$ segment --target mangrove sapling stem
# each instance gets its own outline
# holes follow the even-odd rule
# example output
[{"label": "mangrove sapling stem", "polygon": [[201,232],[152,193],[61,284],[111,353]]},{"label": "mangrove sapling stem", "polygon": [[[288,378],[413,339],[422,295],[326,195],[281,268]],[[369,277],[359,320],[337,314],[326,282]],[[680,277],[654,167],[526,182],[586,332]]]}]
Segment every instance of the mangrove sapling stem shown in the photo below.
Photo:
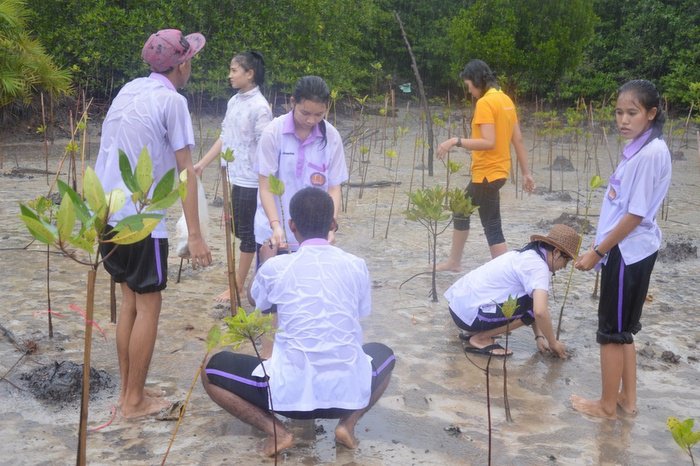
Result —
[{"label": "mangrove sapling stem", "polygon": [[52,323],[51,302],[50,279],[50,245],[47,244],[46,253],[46,281],[47,303],[47,308],[50,312],[47,312],[48,316],[48,331],[49,339],[53,339],[53,327]]},{"label": "mangrove sapling stem", "polygon": [[195,386],[200,374],[203,370],[211,350],[208,350],[204,356],[194,377],[185,399],[180,409],[177,421],[168,445],[161,463],[161,466],[165,465],[169,453],[174,442],[180,426],[184,418],[187,407]]},{"label": "mangrove sapling stem", "polygon": [[490,363],[492,359],[492,355],[490,353],[488,357],[485,373],[486,375],[486,386],[487,408],[488,432],[488,465],[490,466],[492,463],[492,458],[491,454],[492,450],[492,426],[491,411],[490,388]]},{"label": "mangrove sapling stem", "polygon": [[505,354],[503,358],[503,374],[504,406],[506,418],[507,422],[513,422],[510,408],[507,388],[508,384],[507,379],[507,358],[509,343],[509,326],[510,320],[507,320],[506,324],[505,343]]},{"label": "mangrove sapling stem", "polygon": [[86,310],[85,324],[83,375],[82,382],[80,415],[77,460],[77,466],[83,466],[86,464],[86,448],[87,426],[90,379],[90,366],[94,305],[94,301],[96,274],[97,265],[95,264],[92,269],[88,271]]},{"label": "mangrove sapling stem", "polygon": [[234,297],[237,304],[235,308],[240,307],[241,303],[235,274],[235,257],[232,244],[232,210],[230,197],[230,190],[228,180],[227,166],[221,166],[220,170],[221,174],[221,179],[222,191],[224,203],[223,207],[224,215],[226,244],[227,272],[228,283],[231,300],[231,304],[230,308],[232,317],[235,314],[233,302]]},{"label": "mangrove sapling stem", "polygon": [[[556,339],[559,340],[564,310],[571,285],[574,271],[575,267],[572,264],[567,283],[565,290],[565,292],[560,310],[557,327],[556,335]],[[578,243],[576,251],[576,256],[577,258],[582,242],[582,236],[578,234]]]}]

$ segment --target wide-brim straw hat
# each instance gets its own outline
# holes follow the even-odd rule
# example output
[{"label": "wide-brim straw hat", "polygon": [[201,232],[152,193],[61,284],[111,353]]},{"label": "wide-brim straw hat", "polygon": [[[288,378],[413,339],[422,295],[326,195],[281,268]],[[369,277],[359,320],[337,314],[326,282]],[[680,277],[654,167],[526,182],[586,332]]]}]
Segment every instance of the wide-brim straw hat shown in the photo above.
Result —
[{"label": "wide-brim straw hat", "polygon": [[540,241],[551,245],[558,249],[570,257],[575,259],[577,256],[580,243],[580,237],[576,231],[571,227],[563,224],[554,224],[551,228],[547,236],[538,235],[536,234],[531,236],[531,241]]}]

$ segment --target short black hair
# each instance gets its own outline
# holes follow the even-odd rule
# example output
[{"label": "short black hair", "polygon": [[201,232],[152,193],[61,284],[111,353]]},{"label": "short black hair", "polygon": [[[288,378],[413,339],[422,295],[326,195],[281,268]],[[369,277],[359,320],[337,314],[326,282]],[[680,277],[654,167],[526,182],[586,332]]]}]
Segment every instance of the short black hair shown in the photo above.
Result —
[{"label": "short black hair", "polygon": [[331,196],[325,191],[321,189],[313,187],[306,187],[297,192],[290,200],[290,216],[303,239],[320,238],[326,239],[331,228],[333,220],[334,206]]}]

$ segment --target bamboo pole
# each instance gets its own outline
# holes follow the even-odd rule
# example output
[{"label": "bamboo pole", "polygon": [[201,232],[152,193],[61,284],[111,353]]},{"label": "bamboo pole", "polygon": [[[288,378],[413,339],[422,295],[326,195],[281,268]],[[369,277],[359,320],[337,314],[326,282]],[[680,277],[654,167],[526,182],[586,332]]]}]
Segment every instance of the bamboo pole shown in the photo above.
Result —
[{"label": "bamboo pole", "polygon": [[96,268],[92,268],[88,273],[85,325],[84,348],[83,379],[82,382],[81,401],[79,431],[77,459],[76,464],[82,466],[86,465],[86,449],[87,427],[89,397],[90,381],[90,366],[92,335],[93,318],[94,312],[94,301],[96,274]]},{"label": "bamboo pole", "polygon": [[[241,306],[241,303],[235,276],[235,255],[232,246],[232,211],[228,178],[227,167],[221,166],[221,181],[224,203],[223,207],[224,211],[226,242],[227,270],[231,307],[231,316],[236,315],[234,310]],[[234,296],[237,306],[233,305]]]}]

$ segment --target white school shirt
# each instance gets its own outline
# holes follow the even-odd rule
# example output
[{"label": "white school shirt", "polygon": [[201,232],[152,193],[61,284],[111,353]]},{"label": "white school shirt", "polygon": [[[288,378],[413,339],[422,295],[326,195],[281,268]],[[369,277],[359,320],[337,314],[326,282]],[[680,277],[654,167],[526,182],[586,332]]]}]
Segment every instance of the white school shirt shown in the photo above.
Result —
[{"label": "white school shirt", "polygon": [[[342,141],[338,131],[329,122],[325,121],[327,142],[324,146],[321,132],[317,124],[303,143],[294,132],[293,110],[273,120],[264,130],[258,145],[256,156],[257,170],[260,175],[268,177],[272,174],[285,183],[285,189],[282,199],[284,210],[284,221],[280,210],[279,199],[275,196],[278,212],[278,219],[283,223],[290,249],[294,251],[299,247],[288,225],[289,215],[289,201],[294,194],[305,187],[313,186],[328,191],[329,187],[338,186],[348,179],[348,173]],[[271,237],[272,231],[258,194],[258,204],[255,217],[254,230],[256,241],[259,245]]]},{"label": "white school shirt", "polygon": [[[359,319],[371,312],[371,290],[369,274],[364,260],[345,252],[322,239],[312,239],[304,242],[296,253],[276,256],[265,262],[257,272],[251,290],[258,309],[269,309],[273,303],[277,305],[278,332],[274,336],[272,357],[264,363],[268,374],[274,409],[280,411],[310,411],[323,408],[362,409],[368,405],[371,393],[372,369],[370,359],[362,349],[363,334]],[[253,375],[263,375],[260,366]]]},{"label": "white school shirt", "polygon": [[[175,152],[188,146],[194,147],[194,136],[186,98],[178,93],[172,83],[162,74],[152,73],[149,77],[138,78],[126,84],[114,99],[103,122],[99,153],[95,165],[95,171],[107,194],[114,189],[120,189],[125,192],[127,200],[123,208],[112,216],[109,223],[113,226],[121,219],[137,213],[135,206],[131,200],[131,192],[122,181],[119,165],[119,149],[125,152],[134,171],[143,147],[147,148],[153,163],[154,183],[151,192],[166,172],[173,168],[177,170]],[[153,238],[168,238],[164,216],[152,234]],[[165,215],[165,209],[148,213],[157,213]]]},{"label": "white school shirt", "polygon": [[222,152],[232,148],[234,159],[230,164],[222,158],[221,165],[226,166],[230,183],[241,187],[258,188],[258,175],[254,165],[254,160],[257,146],[263,130],[272,119],[272,113],[268,102],[257,87],[245,92],[239,92],[228,101],[226,114],[221,126],[222,130],[220,138],[222,142]]},{"label": "white school shirt", "polygon": [[532,296],[533,291],[537,289],[548,291],[550,278],[550,270],[545,260],[534,250],[527,250],[522,252],[510,251],[497,257],[468,273],[452,285],[444,294],[453,312],[467,325],[471,325],[477,317],[479,309],[483,307],[482,312],[497,312],[496,304],[505,302],[511,296],[518,298],[525,295]]},{"label": "white school shirt", "polygon": [[670,186],[672,172],[670,151],[663,139],[656,138],[640,149],[638,148],[650,135],[650,130],[628,144],[623,151],[622,158],[615,171],[611,176],[603,201],[596,236],[596,244],[600,244],[627,213],[639,216],[643,218],[640,224],[622,240],[617,244],[626,265],[634,264],[659,250],[662,236],[656,220],[656,215]]}]

